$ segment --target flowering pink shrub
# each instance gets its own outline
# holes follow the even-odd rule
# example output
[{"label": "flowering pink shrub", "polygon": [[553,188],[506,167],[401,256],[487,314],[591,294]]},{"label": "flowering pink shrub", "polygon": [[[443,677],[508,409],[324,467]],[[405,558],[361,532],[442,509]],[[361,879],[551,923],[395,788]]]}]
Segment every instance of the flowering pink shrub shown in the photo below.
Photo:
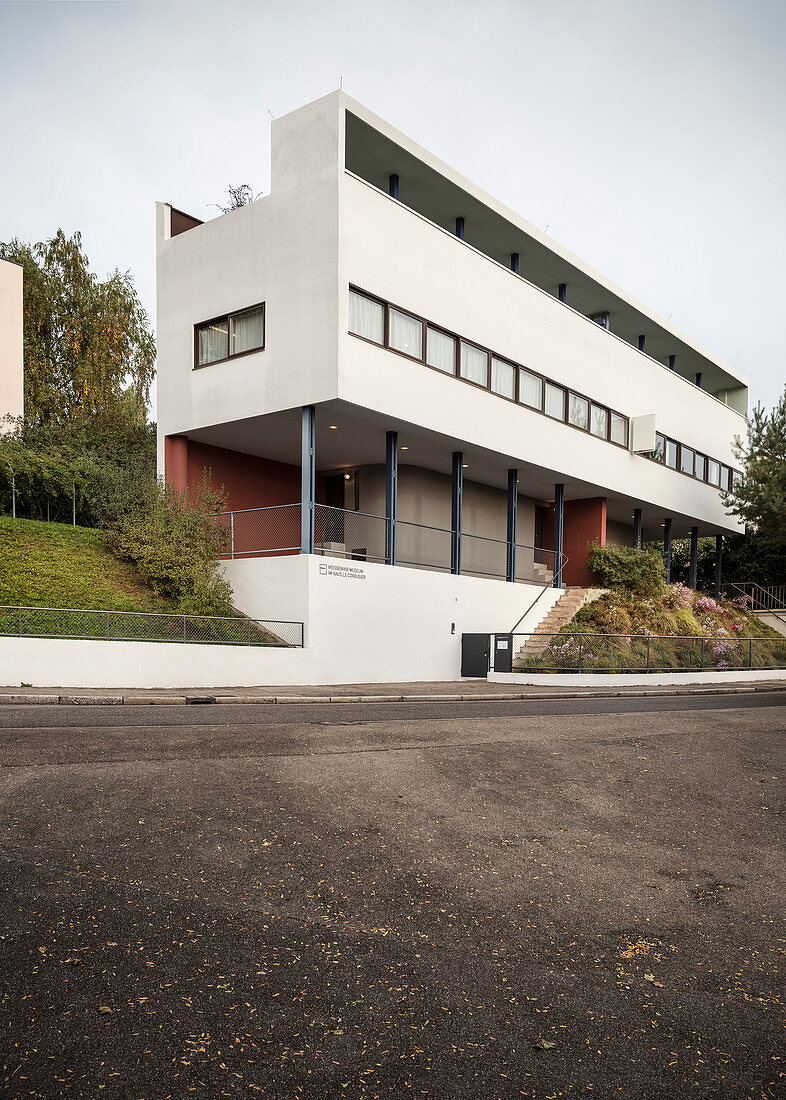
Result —
[{"label": "flowering pink shrub", "polygon": [[716,614],[723,610],[714,598],[707,596],[701,596],[695,600],[694,609],[698,612],[709,614]]},{"label": "flowering pink shrub", "polygon": [[664,604],[669,608],[673,610],[680,609],[691,609],[693,602],[694,594],[693,590],[686,586],[681,584],[670,585],[663,599]]}]

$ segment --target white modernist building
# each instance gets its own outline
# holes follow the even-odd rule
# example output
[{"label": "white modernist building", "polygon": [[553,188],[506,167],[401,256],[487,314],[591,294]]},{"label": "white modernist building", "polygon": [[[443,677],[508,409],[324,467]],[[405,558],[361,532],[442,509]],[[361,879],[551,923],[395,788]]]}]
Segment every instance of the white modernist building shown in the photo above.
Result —
[{"label": "white modernist building", "polygon": [[162,202],[157,209],[159,466],[171,483],[185,490],[209,476],[227,495],[228,571],[240,609],[257,617],[304,620],[311,678],[325,682],[457,675],[460,633],[510,629],[547,585],[554,586],[519,627],[526,630],[542,617],[563,586],[593,584],[586,556],[590,542],[632,544],[645,539],[716,535],[737,531],[720,494],[734,478],[732,440],[746,431],[747,381],[500,203],[339,91],[273,122],[271,194],[205,224]]}]

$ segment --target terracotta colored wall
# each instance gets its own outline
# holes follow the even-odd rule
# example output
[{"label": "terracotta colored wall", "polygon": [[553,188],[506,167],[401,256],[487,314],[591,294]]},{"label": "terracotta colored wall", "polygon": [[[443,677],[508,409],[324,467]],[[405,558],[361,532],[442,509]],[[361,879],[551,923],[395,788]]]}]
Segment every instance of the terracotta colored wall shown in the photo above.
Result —
[{"label": "terracotta colored wall", "polygon": [[[598,584],[597,577],[587,569],[588,542],[596,541],[601,545],[606,545],[606,498],[592,498],[585,500],[566,501],[564,505],[563,530],[563,552],[568,556],[569,561],[563,573],[562,586],[573,586],[592,587]],[[554,509],[552,504],[544,514],[543,548],[553,549]]]},{"label": "terracotta colored wall", "polygon": [[236,553],[300,547],[300,508],[301,478],[300,467],[200,443],[182,437],[174,436],[165,438],[165,466],[167,482],[179,489],[201,485],[204,470],[208,470],[211,484],[216,488],[224,487],[227,510],[238,510],[264,508],[275,505],[296,505],[273,512],[236,515],[234,523],[234,545]]}]

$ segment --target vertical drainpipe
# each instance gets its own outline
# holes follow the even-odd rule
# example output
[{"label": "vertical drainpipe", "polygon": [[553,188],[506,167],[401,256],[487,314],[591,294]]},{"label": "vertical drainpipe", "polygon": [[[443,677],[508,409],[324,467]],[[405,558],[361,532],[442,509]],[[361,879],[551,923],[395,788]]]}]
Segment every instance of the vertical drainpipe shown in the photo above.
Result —
[{"label": "vertical drainpipe", "polygon": [[563,580],[560,570],[563,548],[564,510],[564,484],[555,484],[554,517],[554,570],[553,587],[564,587]]},{"label": "vertical drainpipe", "polygon": [[715,582],[714,593],[716,598],[719,598],[721,594],[722,574],[722,559],[723,535],[716,535],[716,542],[715,567]]},{"label": "vertical drainpipe", "polygon": [[666,583],[671,583],[672,542],[672,520],[668,517],[664,523],[664,567]]},{"label": "vertical drainpipe", "polygon": [[386,434],[386,564],[395,566],[397,553],[397,500],[398,478],[398,432],[389,430]]},{"label": "vertical drainpipe", "polygon": [[301,434],[301,554],[314,554],[315,468],[315,406],[311,405],[302,407]]},{"label": "vertical drainpipe", "polygon": [[689,587],[695,591],[697,584],[698,545],[698,527],[694,525],[691,529]]},{"label": "vertical drainpipe", "polygon": [[452,488],[451,511],[451,573],[457,575],[461,573],[462,526],[463,480],[463,452],[452,452]]},{"label": "vertical drainpipe", "polygon": [[640,549],[642,544],[642,508],[636,508],[633,513],[633,544],[634,548]]},{"label": "vertical drainpipe", "polygon": [[518,473],[518,469],[508,469],[507,503],[507,557],[506,580],[510,582],[515,582],[516,576],[516,553],[517,519]]}]

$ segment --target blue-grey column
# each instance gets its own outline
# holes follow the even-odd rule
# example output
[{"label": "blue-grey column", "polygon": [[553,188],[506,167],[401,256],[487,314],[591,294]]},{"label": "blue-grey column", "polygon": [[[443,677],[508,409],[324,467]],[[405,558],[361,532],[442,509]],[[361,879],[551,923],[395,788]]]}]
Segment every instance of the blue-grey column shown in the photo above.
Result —
[{"label": "blue-grey column", "polygon": [[563,303],[567,303],[567,287],[565,283],[560,283],[558,287],[558,297],[559,301]]},{"label": "blue-grey column", "polygon": [[721,594],[722,578],[722,558],[723,536],[717,534],[716,539],[715,570],[715,582],[714,593],[716,598],[719,598]]},{"label": "blue-grey column", "polygon": [[397,498],[398,476],[398,432],[389,430],[386,434],[386,564],[391,565],[396,565],[397,547]]},{"label": "blue-grey column", "polygon": [[510,582],[515,582],[516,576],[516,553],[517,519],[518,475],[518,469],[509,469],[508,474],[507,503],[507,557],[506,580]]},{"label": "blue-grey column", "polygon": [[643,333],[638,336],[638,350],[645,352],[646,348],[646,337]]},{"label": "blue-grey column", "polygon": [[519,274],[519,252],[512,252],[510,255],[510,265],[511,269],[514,273]]},{"label": "blue-grey column", "polygon": [[697,585],[698,544],[698,527],[694,526],[691,530],[690,561],[689,584],[690,588],[695,590]]},{"label": "blue-grey column", "polygon": [[633,513],[633,546],[636,548],[641,548],[642,542],[642,508],[636,508]]},{"label": "blue-grey column", "polygon": [[301,431],[301,553],[310,554],[314,553],[315,460],[315,406],[304,406],[302,410]]},{"label": "blue-grey column", "polygon": [[554,519],[554,568],[553,587],[562,587],[562,580],[560,566],[562,558],[563,546],[564,514],[564,484],[555,484]]},{"label": "blue-grey column", "polygon": [[399,175],[393,172],[389,177],[389,195],[395,199],[399,199]]},{"label": "blue-grey column", "polygon": [[463,483],[463,452],[453,452],[452,461],[451,535],[451,574],[461,574],[462,524]]},{"label": "blue-grey column", "polygon": [[672,520],[668,517],[664,523],[664,567],[666,583],[670,583],[671,579],[672,540]]},{"label": "blue-grey column", "polygon": [[465,217],[457,217],[456,222],[455,235],[462,240],[464,240],[465,234]]},{"label": "blue-grey column", "polygon": [[675,371],[676,369],[676,355],[673,354],[668,356],[668,365],[670,370]]}]

